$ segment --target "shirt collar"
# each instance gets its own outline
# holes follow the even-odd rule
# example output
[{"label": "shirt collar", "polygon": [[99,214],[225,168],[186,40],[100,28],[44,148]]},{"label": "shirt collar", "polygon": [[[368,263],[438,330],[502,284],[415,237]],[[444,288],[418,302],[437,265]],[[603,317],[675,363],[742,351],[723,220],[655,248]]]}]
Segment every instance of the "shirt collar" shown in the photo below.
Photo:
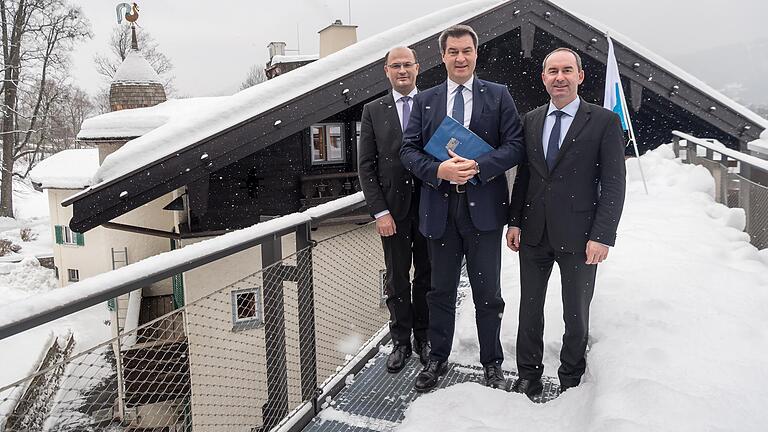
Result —
[{"label": "shirt collar", "polygon": [[[450,95],[454,93],[456,89],[460,84],[453,82],[450,78],[448,79],[447,80],[447,87],[448,95]],[[474,79],[474,76],[471,76],[468,81],[463,84],[460,85],[462,85],[471,92]]]},{"label": "shirt collar", "polygon": [[393,97],[395,101],[395,102],[399,101],[401,97],[408,96],[412,98],[413,98],[414,95],[418,93],[418,91],[417,87],[414,87],[411,92],[407,95],[404,95],[400,93],[394,89],[392,91]]},{"label": "shirt collar", "polygon": [[[579,108],[580,104],[580,96],[575,99],[560,110],[561,111],[573,118],[576,114]],[[547,116],[548,116],[558,109],[557,109],[550,99],[549,106],[547,112]]]}]

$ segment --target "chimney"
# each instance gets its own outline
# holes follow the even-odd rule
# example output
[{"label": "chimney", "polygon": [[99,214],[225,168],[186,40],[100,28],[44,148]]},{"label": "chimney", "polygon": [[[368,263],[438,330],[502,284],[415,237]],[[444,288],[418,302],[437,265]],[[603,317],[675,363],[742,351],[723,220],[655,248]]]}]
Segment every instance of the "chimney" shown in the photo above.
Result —
[{"label": "chimney", "polygon": [[275,55],[285,55],[285,51],[286,43],[279,41],[273,41],[268,44],[269,56],[270,62]]},{"label": "chimney", "polygon": [[357,42],[356,30],[357,26],[353,25],[344,25],[341,20],[336,20],[333,24],[319,31],[320,37],[320,44],[319,57],[322,58],[340,50]]}]

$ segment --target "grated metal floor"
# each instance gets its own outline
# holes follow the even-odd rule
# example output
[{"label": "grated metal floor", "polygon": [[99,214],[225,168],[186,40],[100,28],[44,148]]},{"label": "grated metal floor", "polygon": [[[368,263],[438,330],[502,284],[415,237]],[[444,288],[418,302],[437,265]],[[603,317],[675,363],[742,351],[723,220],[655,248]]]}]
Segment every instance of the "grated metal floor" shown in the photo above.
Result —
[{"label": "grated metal floor", "polygon": [[[382,432],[394,430],[404,418],[404,413],[412,401],[420,395],[413,390],[413,382],[422,367],[417,357],[412,356],[405,369],[396,374],[391,374],[386,371],[386,354],[380,353],[370,360],[367,366],[357,374],[353,382],[340,392],[333,401],[324,403],[325,408],[305,427],[304,432]],[[449,364],[449,370],[439,383],[438,388],[444,388],[458,383],[469,382],[483,382],[483,371],[481,367]],[[534,402],[545,402],[556,398],[559,393],[559,383],[556,378],[544,377],[544,393]],[[505,371],[509,388],[516,378],[516,373]]]}]

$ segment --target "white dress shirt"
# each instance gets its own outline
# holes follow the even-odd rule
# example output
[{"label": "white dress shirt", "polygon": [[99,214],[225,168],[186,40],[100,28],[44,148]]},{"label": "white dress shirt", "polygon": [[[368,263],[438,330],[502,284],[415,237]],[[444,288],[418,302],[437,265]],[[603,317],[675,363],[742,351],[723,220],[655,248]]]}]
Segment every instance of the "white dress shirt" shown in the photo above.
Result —
[{"label": "white dress shirt", "polygon": [[[464,87],[462,92],[464,99],[464,116],[463,123],[464,127],[468,128],[471,120],[473,104],[472,86],[474,81],[474,76],[471,76],[468,81],[462,84]],[[449,79],[447,81],[447,99],[446,112],[448,116],[451,116],[457,88],[460,84],[456,83]]]},{"label": "white dress shirt", "polygon": [[400,122],[401,128],[402,130],[403,120],[403,107],[404,101],[401,100],[402,97],[407,96],[411,98],[409,102],[409,108],[412,108],[413,104],[413,97],[417,94],[418,90],[415,86],[414,88],[409,94],[405,95],[402,94],[393,89],[392,92]]},{"label": "white dress shirt", "polygon": [[[561,116],[560,125],[560,133],[559,137],[558,148],[561,148],[564,139],[577,112],[580,105],[580,98],[578,97],[561,109],[565,114]],[[552,102],[550,101],[543,127],[542,141],[544,157],[546,159],[548,148],[549,139],[557,117],[551,113],[558,110]]]}]

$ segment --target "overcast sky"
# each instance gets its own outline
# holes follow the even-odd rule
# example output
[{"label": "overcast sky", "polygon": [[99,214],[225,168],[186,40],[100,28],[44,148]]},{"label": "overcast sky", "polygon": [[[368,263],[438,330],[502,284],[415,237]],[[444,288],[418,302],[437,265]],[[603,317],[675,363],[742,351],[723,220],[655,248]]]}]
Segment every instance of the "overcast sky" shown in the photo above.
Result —
[{"label": "overcast sky", "polygon": [[[337,18],[348,24],[350,4],[352,24],[358,25],[358,40],[368,38],[391,27],[424,16],[437,8],[464,2],[460,0],[414,0],[394,3],[370,0],[282,0],[278,1],[228,0],[217,2],[194,0],[152,0],[139,3],[140,11],[139,24],[153,35],[162,50],[173,62],[179,96],[205,96],[230,94],[236,91],[252,64],[268,61],[266,45],[271,41],[285,41],[290,49],[300,49],[302,54],[318,53],[318,31]],[[618,31],[672,61],[678,56],[715,47],[768,39],[768,0],[560,0],[556,3],[570,11],[590,17]],[[73,77],[76,83],[92,93],[105,84],[93,68],[93,55],[106,52],[110,33],[116,22],[115,7],[120,1],[90,0],[70,0],[80,5],[91,22],[94,38],[80,46],[73,54]]]}]

